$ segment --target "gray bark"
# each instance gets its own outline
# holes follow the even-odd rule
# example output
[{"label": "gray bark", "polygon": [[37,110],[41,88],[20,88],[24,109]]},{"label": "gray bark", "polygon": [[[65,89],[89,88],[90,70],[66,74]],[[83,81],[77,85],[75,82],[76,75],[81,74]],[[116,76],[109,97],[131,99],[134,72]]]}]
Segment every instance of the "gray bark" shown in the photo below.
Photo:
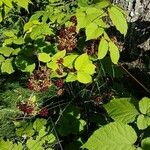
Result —
[{"label": "gray bark", "polygon": [[129,57],[124,61],[130,62],[135,68],[136,64],[139,69],[138,64],[141,64],[143,61],[143,57],[145,62],[145,59],[147,64],[148,62],[148,69],[150,69],[150,0],[112,0],[113,3],[117,4],[126,10],[128,14],[128,18],[127,18],[129,25],[128,33],[126,38],[125,40],[124,49],[126,57]]}]

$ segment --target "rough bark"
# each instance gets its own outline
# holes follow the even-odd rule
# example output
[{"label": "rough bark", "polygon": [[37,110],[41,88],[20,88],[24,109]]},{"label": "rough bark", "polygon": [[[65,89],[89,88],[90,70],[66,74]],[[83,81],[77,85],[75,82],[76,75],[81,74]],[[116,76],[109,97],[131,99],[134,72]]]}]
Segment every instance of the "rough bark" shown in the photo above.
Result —
[{"label": "rough bark", "polygon": [[[129,27],[128,34],[125,41],[125,49],[127,53],[128,51],[128,57],[131,57],[129,58],[125,58],[131,61],[134,61],[140,58],[147,57],[146,59],[150,65],[149,57],[150,53],[150,0],[112,0],[112,2],[117,4],[124,8],[128,13],[128,17],[127,19],[129,23]],[[148,69],[150,67],[149,65]]]}]

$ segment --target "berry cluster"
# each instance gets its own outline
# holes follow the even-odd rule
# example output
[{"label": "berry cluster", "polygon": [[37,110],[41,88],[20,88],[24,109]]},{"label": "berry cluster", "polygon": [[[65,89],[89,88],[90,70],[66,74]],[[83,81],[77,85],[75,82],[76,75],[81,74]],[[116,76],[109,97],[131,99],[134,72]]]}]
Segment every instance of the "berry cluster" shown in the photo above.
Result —
[{"label": "berry cluster", "polygon": [[77,44],[77,40],[76,35],[77,35],[76,30],[76,26],[72,25],[72,26],[64,28],[63,28],[59,31],[58,42],[58,49],[60,50],[64,50],[64,49],[68,52],[72,52],[74,48],[75,48]]},{"label": "berry cluster", "polygon": [[24,113],[24,114],[31,115],[33,112],[35,108],[35,106],[32,102],[28,101],[26,102],[24,102],[17,104],[18,109]]},{"label": "berry cluster", "polygon": [[85,49],[85,53],[86,51],[88,55],[92,55],[97,53],[98,51],[99,39],[95,40],[88,41],[88,43],[87,43],[85,48],[84,51]]},{"label": "berry cluster", "polygon": [[51,80],[50,79],[50,70],[48,68],[44,67],[40,67],[39,69],[34,71],[29,80],[27,85],[29,89],[35,91],[39,92],[40,91],[44,91],[48,89],[52,84]]},{"label": "berry cluster", "polygon": [[44,107],[38,112],[39,116],[43,117],[47,117],[48,115],[48,108]]}]

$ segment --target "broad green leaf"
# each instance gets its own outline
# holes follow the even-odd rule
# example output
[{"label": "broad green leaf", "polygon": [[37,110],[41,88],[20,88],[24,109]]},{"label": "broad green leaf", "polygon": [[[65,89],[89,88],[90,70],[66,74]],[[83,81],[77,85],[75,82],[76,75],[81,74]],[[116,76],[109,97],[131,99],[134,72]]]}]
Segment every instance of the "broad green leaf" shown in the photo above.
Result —
[{"label": "broad green leaf", "polygon": [[1,150],[22,150],[23,148],[22,144],[20,143],[17,144],[10,141],[8,141],[0,140],[0,146]]},{"label": "broad green leaf", "polygon": [[88,6],[88,0],[76,0],[78,1],[78,5],[81,7],[85,7]]},{"label": "broad green leaf", "polygon": [[146,129],[149,125],[150,127],[150,117],[149,116],[145,116],[141,114],[141,115],[138,116],[137,121],[137,125],[140,130]]},{"label": "broad green leaf", "polygon": [[13,43],[19,45],[21,45],[25,43],[24,38],[19,37],[21,38],[15,39],[14,38]]},{"label": "broad green leaf", "polygon": [[0,63],[2,63],[5,59],[1,54],[0,57]]},{"label": "broad green leaf", "polygon": [[51,59],[50,55],[46,53],[39,53],[38,56],[39,61],[46,63],[50,61]]},{"label": "broad green leaf", "polygon": [[150,137],[146,137],[148,138],[143,139],[141,143],[141,148],[142,146],[143,150],[149,150],[150,148]]},{"label": "broad green leaf", "polygon": [[3,20],[2,13],[0,9],[0,24]]},{"label": "broad green leaf", "polygon": [[[98,18],[93,21],[93,22],[99,26],[99,27],[104,28],[109,28],[110,27],[109,24],[106,23],[101,19]],[[104,29],[103,32],[105,32]]]},{"label": "broad green leaf", "polygon": [[21,71],[25,72],[29,72],[31,74],[35,68],[36,64],[35,66],[35,63],[31,64],[28,64],[24,70]]},{"label": "broad green leaf", "polygon": [[100,2],[96,3],[95,7],[100,9],[105,8],[109,6],[111,4],[109,0],[101,0]]},{"label": "broad green leaf", "polygon": [[139,106],[140,112],[144,114],[145,115],[146,115],[150,116],[150,98],[146,97],[144,97],[141,101],[140,99]]},{"label": "broad green leaf", "polygon": [[94,23],[90,23],[90,24],[86,26],[86,40],[96,39],[103,34],[103,30],[104,32],[103,28],[98,27],[98,25]]},{"label": "broad green leaf", "polygon": [[3,31],[3,34],[8,37],[12,37],[10,38],[15,37],[15,35],[13,31],[5,30],[7,31]]},{"label": "broad green leaf", "polygon": [[17,5],[26,9],[27,10],[28,10],[28,6],[31,1],[29,0],[17,0]]},{"label": "broad green leaf", "polygon": [[80,29],[86,27],[86,26],[88,23],[87,19],[86,18],[86,14],[83,12],[77,12],[76,16],[77,18],[77,31],[78,33]]},{"label": "broad green leaf", "polygon": [[2,73],[6,73],[10,74],[14,72],[14,71],[12,63],[13,59],[11,58],[6,59],[3,63],[2,62],[1,71]]},{"label": "broad green leaf", "polygon": [[78,56],[79,55],[72,54],[70,55],[69,55],[65,57],[64,56],[64,60],[63,65],[68,68],[73,68],[73,63]]},{"label": "broad green leaf", "polygon": [[12,53],[12,55],[18,55],[18,53],[22,50],[19,48],[18,48],[14,49],[14,51]]},{"label": "broad green leaf", "polygon": [[30,137],[34,134],[34,131],[31,123],[29,123],[31,124],[26,123],[22,124],[19,128],[16,128],[16,134],[19,136],[25,136],[23,135]]},{"label": "broad green leaf", "polygon": [[109,45],[106,39],[102,37],[100,43],[99,42],[98,53],[98,59],[103,59],[106,55],[108,51]]},{"label": "broad green leaf", "polygon": [[91,62],[93,61],[89,61],[88,63],[84,65],[84,66],[81,70],[86,73],[92,75],[95,73],[96,66]]},{"label": "broad green leaf", "polygon": [[110,123],[100,128],[94,132],[88,140],[82,147],[82,148],[86,148],[89,150],[100,150],[101,147],[104,150],[136,150],[136,148],[134,145],[137,139],[137,137],[136,133],[132,127],[126,124],[114,122],[112,123]]},{"label": "broad green leaf", "polygon": [[11,45],[13,43],[14,39],[12,38],[7,38],[9,39],[5,39],[3,45],[4,47],[8,45]]},{"label": "broad green leaf", "polygon": [[30,138],[30,139],[27,140],[27,146],[29,149],[30,150],[43,150],[43,146],[41,145],[45,144],[43,142],[39,140],[40,141],[34,140]]},{"label": "broad green leaf", "polygon": [[30,58],[25,57],[20,55],[21,56],[16,57],[15,63],[18,69],[19,69],[23,72],[27,72],[32,73],[35,68],[35,63],[33,58],[33,60]]},{"label": "broad green leaf", "polygon": [[64,51],[60,51],[55,54],[52,58],[52,61],[56,61],[61,58],[64,58],[66,54],[66,50],[62,50]]},{"label": "broad green leaf", "polygon": [[109,42],[109,48],[111,60],[114,64],[117,64],[119,60],[120,56],[120,53],[118,48],[113,42]]},{"label": "broad green leaf", "polygon": [[42,24],[37,20],[33,20],[28,22],[24,25],[24,32],[29,31],[27,30],[31,30],[34,25],[37,25]]},{"label": "broad green leaf", "polygon": [[56,62],[50,61],[52,62],[47,63],[47,67],[53,70],[54,72],[57,68],[58,69],[59,66],[58,65]]},{"label": "broad green leaf", "polygon": [[2,0],[4,4],[11,8],[12,8],[12,0]]},{"label": "broad green leaf", "polygon": [[33,39],[33,40],[38,38],[41,37],[45,37],[47,35],[52,35],[53,34],[52,30],[49,26],[48,24],[44,23],[45,24],[40,24],[34,27],[33,28],[30,35],[31,39]]},{"label": "broad green leaf", "polygon": [[37,131],[40,131],[46,124],[47,123],[46,119],[41,119],[37,118],[34,122],[33,124],[33,128]]},{"label": "broad green leaf", "polygon": [[90,62],[89,57],[87,54],[88,53],[85,53],[81,55],[76,59],[75,64],[75,69],[78,70],[82,70],[87,64],[88,63]]},{"label": "broad green leaf", "polygon": [[86,84],[92,82],[92,78],[91,75],[86,73],[82,71],[78,71],[77,74],[77,80],[82,83]]},{"label": "broad green leaf", "polygon": [[74,73],[69,73],[67,76],[65,81],[68,82],[72,82],[77,80],[77,75]]},{"label": "broad green leaf", "polygon": [[13,48],[7,47],[0,47],[0,54],[2,54],[7,57],[9,57],[13,51]]},{"label": "broad green leaf", "polygon": [[128,27],[127,22],[124,15],[120,10],[113,6],[112,7],[108,9],[109,16],[111,19],[117,30],[119,30],[121,34],[123,34],[125,36],[127,32]]},{"label": "broad green leaf", "polygon": [[134,121],[136,116],[140,113],[136,110],[136,109],[134,105],[132,104],[131,99],[127,98],[118,98],[120,99],[115,99],[111,100],[108,104],[104,105],[105,110],[106,109],[109,116],[116,121],[122,122],[125,123],[130,123]]}]

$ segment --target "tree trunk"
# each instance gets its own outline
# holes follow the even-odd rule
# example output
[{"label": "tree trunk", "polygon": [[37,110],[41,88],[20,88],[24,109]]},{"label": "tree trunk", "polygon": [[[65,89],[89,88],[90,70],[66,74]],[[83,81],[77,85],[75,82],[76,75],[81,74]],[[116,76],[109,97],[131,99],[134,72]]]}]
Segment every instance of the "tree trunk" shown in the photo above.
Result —
[{"label": "tree trunk", "polygon": [[[127,59],[131,61],[134,61],[141,58],[146,57],[145,60],[148,61],[148,68],[150,68],[150,62],[148,54],[149,56],[150,54],[150,0],[112,0],[113,3],[117,4],[125,9],[128,13],[128,17],[127,19],[129,23],[129,27],[127,36],[125,42],[125,49],[128,53],[129,54]],[[124,54],[128,55],[127,54],[127,53]]]}]

